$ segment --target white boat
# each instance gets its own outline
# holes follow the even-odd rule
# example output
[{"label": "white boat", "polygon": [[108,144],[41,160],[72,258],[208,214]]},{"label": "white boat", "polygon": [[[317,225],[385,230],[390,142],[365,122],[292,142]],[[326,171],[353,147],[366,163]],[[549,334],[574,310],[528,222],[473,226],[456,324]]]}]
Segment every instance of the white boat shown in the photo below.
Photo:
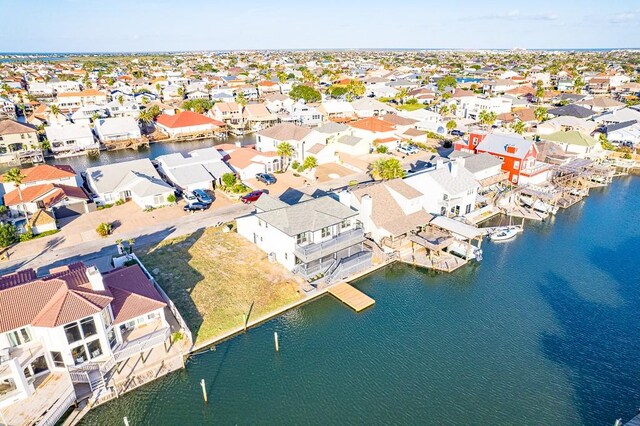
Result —
[{"label": "white boat", "polygon": [[518,226],[509,226],[505,227],[498,228],[493,232],[489,235],[489,239],[494,242],[499,241],[506,241],[511,239],[515,237],[518,233],[522,232],[522,228]]}]

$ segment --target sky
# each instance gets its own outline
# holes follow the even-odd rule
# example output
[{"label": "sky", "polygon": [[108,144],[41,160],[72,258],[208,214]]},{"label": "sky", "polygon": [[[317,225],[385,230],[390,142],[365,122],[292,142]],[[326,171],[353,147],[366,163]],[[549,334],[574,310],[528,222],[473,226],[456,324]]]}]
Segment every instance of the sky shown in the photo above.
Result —
[{"label": "sky", "polygon": [[268,49],[312,49],[339,48],[498,49],[525,48],[529,49],[592,48],[640,48],[640,0],[538,0],[533,2],[458,0],[439,1],[425,0],[350,0],[246,0],[242,1],[216,0],[0,0],[0,52],[145,52]]}]

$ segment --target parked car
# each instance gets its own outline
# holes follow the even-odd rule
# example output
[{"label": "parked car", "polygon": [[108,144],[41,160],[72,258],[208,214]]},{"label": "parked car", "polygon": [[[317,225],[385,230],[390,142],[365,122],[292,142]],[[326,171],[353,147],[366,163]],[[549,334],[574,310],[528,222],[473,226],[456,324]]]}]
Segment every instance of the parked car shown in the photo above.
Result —
[{"label": "parked car", "polygon": [[397,151],[404,154],[409,155],[417,154],[418,150],[412,145],[400,145],[397,147]]},{"label": "parked car", "polygon": [[199,202],[195,201],[197,202],[190,203],[184,206],[182,210],[192,212],[199,211],[203,211],[209,208],[209,204],[201,203],[203,202]]},{"label": "parked car", "polygon": [[460,137],[464,136],[465,133],[464,132],[460,130],[455,129],[451,131],[451,135],[454,136],[460,136]]},{"label": "parked car", "polygon": [[199,201],[198,200],[195,195],[191,192],[187,191],[184,191],[182,195],[188,205],[189,204]]},{"label": "parked car", "polygon": [[213,203],[213,200],[204,190],[200,189],[196,189],[192,191],[193,195],[197,198],[198,202],[203,203],[209,205]]},{"label": "parked car", "polygon": [[249,193],[241,197],[241,201],[246,204],[248,204],[257,201],[264,192],[264,191],[260,190],[256,190]]},{"label": "parked car", "polygon": [[270,185],[276,183],[277,179],[276,178],[273,174],[267,173],[260,173],[256,174],[256,179],[261,182],[265,183],[266,185]]}]

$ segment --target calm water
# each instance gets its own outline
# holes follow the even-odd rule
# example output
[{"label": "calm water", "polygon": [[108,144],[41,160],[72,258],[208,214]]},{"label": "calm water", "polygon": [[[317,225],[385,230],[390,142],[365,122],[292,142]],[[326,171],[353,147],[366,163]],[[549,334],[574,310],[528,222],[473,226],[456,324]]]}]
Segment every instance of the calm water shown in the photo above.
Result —
[{"label": "calm water", "polygon": [[[557,425],[611,425],[617,417],[630,418],[640,404],[640,344],[636,336],[640,325],[640,267],[636,258],[640,245],[640,178],[624,178],[546,223],[530,225],[515,241],[499,244],[485,243],[485,261],[448,275],[431,273],[397,264],[360,280],[356,285],[376,300],[375,306],[359,315],[328,296],[269,322],[190,360],[186,369],[159,380],[91,412],[84,420],[85,425],[122,425],[122,417],[127,415],[131,425],[257,424],[312,424]],[[199,382],[202,377],[208,382],[209,404],[203,404]],[[273,331],[280,333],[280,353],[273,352]]]}]

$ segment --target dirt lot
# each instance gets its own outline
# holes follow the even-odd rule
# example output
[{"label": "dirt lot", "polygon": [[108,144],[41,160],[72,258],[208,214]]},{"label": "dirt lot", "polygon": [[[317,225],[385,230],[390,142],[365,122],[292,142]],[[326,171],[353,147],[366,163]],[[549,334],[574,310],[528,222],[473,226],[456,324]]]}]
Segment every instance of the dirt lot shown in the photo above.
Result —
[{"label": "dirt lot", "polygon": [[250,312],[250,318],[259,317],[302,298],[296,278],[279,264],[269,262],[266,255],[255,246],[234,232],[225,233],[219,228],[210,228],[188,236],[166,241],[156,246],[137,250],[138,255],[147,268],[153,273],[175,303],[193,332],[196,344],[210,339],[243,324],[243,314]]}]

